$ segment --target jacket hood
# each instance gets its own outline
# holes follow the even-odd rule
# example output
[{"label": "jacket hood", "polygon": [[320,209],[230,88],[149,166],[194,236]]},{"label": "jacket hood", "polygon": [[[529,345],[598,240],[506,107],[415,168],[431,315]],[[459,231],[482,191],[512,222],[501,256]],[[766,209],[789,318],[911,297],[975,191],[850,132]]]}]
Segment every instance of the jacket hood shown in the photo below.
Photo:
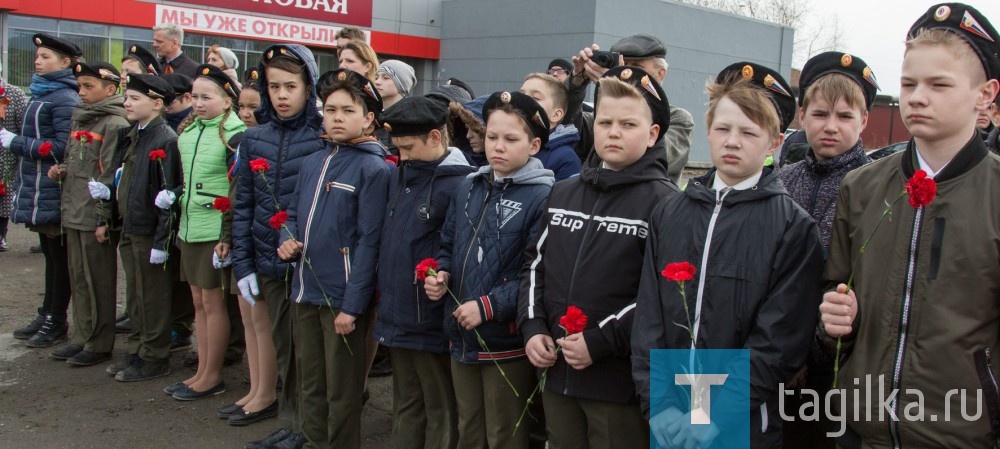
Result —
[{"label": "jacket hood", "polygon": [[640,159],[624,170],[616,171],[602,168],[602,160],[596,151],[591,151],[581,170],[581,179],[586,183],[595,185],[602,191],[613,187],[639,183],[657,179],[667,181],[668,177],[666,153],[663,149],[654,146],[647,149]]},{"label": "jacket hood", "polygon": [[127,119],[125,111],[123,107],[124,98],[121,94],[117,94],[91,105],[82,105],[75,110],[73,116],[73,121],[86,122],[102,117],[110,115],[115,115]]},{"label": "jacket hood", "polygon": [[[267,89],[267,73],[262,62],[257,66],[260,77],[257,87],[261,101],[260,106],[255,112],[255,116],[259,125],[274,121],[285,127],[296,128],[304,126],[309,126],[322,129],[322,115],[315,106],[319,100],[316,87],[319,76],[319,68],[311,51],[303,45],[287,43],[279,45],[289,50],[305,62],[311,84],[308,88],[308,95],[305,106],[301,112],[295,116],[287,119],[279,119],[270,100]],[[273,45],[264,49],[263,54],[278,45]]]},{"label": "jacket hood", "polygon": [[580,134],[575,125],[571,124],[567,125],[561,124],[550,132],[547,148],[556,148],[565,145],[572,145],[580,140]]},{"label": "jacket hood", "polygon": [[[537,158],[531,157],[526,164],[513,174],[504,180],[513,184],[529,185],[536,184],[551,186],[556,182],[552,171],[544,168],[542,163]],[[468,175],[469,178],[481,177],[488,182],[494,182],[493,175],[493,170],[491,166],[487,165],[482,167],[477,171]]]},{"label": "jacket hood", "polygon": [[341,145],[359,151],[372,154],[383,158],[387,155],[387,151],[379,142],[370,140],[365,140],[358,142],[342,143],[338,143],[331,141],[326,141],[328,151],[332,145]]},{"label": "jacket hood", "polygon": [[[745,190],[733,191],[726,195],[724,202],[728,204],[756,201],[778,195],[788,195],[775,170],[769,167],[764,167],[761,177],[756,186]],[[713,168],[703,176],[693,179],[683,193],[694,199],[702,202],[715,203],[716,199],[716,191],[710,187],[717,170]]]},{"label": "jacket hood", "polygon": [[427,176],[432,172],[434,177],[460,176],[464,177],[470,173],[473,169],[460,149],[449,147],[446,154],[443,158],[432,161],[400,161],[399,168],[399,173],[400,179],[404,179],[408,182],[419,177]]},{"label": "jacket hood", "polygon": [[448,147],[448,151],[446,156],[436,167],[435,172],[438,176],[456,173],[468,173],[468,168],[471,167],[460,149],[453,147]]},{"label": "jacket hood", "polygon": [[72,69],[66,69],[58,70],[40,75],[41,78],[50,82],[62,84],[75,90],[78,90],[79,86]]}]

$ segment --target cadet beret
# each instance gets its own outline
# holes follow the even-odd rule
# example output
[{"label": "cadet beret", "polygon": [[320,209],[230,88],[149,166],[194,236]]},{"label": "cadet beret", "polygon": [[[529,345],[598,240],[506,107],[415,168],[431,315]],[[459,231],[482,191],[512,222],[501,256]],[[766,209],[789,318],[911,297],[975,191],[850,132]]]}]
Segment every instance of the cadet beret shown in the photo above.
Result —
[{"label": "cadet beret", "polygon": [[241,90],[235,85],[233,81],[222,69],[210,64],[203,64],[197,67],[196,72],[198,78],[208,78],[220,86],[233,101],[237,101]]},{"label": "cadet beret", "polygon": [[624,58],[630,59],[666,58],[666,45],[657,37],[645,34],[637,34],[620,40],[611,47],[610,51],[620,53]]},{"label": "cadet beret", "polygon": [[781,124],[781,132],[785,131],[794,118],[796,110],[796,101],[792,94],[791,88],[782,76],[777,72],[769,68],[750,62],[737,62],[723,69],[716,78],[716,83],[722,83],[732,78],[739,77],[749,80],[751,84],[767,93],[777,111]]},{"label": "cadet beret", "polygon": [[802,105],[808,88],[818,79],[828,74],[835,73],[843,74],[859,85],[864,95],[866,108],[871,110],[879,86],[872,70],[861,58],[853,55],[834,51],[819,54],[809,59],[802,69],[799,82],[800,94],[797,104]]},{"label": "cadet beret", "polygon": [[164,71],[156,56],[147,49],[138,45],[132,45],[129,49],[125,57],[137,60],[147,73],[155,75],[160,75]]},{"label": "cadet beret", "polygon": [[333,88],[339,89],[341,85],[345,85],[359,94],[363,98],[367,111],[374,113],[376,126],[381,126],[381,117],[383,106],[381,97],[371,80],[364,76],[348,69],[341,68],[329,71],[320,76],[317,89],[321,96],[320,100],[325,103],[327,97],[334,91]]},{"label": "cadet beret", "polygon": [[383,128],[393,137],[420,135],[425,135],[432,130],[439,129],[445,126],[449,115],[449,110],[447,106],[426,97],[416,96],[412,97],[405,97],[396,104],[386,110],[382,117]]},{"label": "cadet beret", "polygon": [[261,63],[266,65],[271,59],[283,57],[290,59],[302,65],[306,64],[291,48],[281,44],[273,45],[262,55]]},{"label": "cadet beret", "polygon": [[33,36],[33,41],[36,47],[45,47],[69,57],[79,57],[83,56],[83,51],[75,44],[69,41],[65,40],[43,33],[38,33]]},{"label": "cadet beret", "polygon": [[[602,78],[616,78],[634,87],[642,94],[652,113],[653,123],[659,125],[658,141],[663,136],[670,126],[670,108],[667,96],[655,78],[639,67],[625,66],[617,66],[605,72]],[[595,98],[600,95],[600,85],[599,82],[595,92]]]},{"label": "cadet beret", "polygon": [[179,96],[185,93],[191,93],[192,90],[193,80],[185,75],[177,73],[161,74],[161,78],[167,82],[172,88],[177,96]]},{"label": "cadet beret", "polygon": [[486,101],[483,107],[483,117],[488,126],[490,112],[507,105],[513,108],[516,112],[527,124],[533,138],[536,137],[541,139],[541,147],[544,148],[548,141],[550,129],[547,113],[532,97],[517,91],[509,92],[503,91],[492,94]]},{"label": "cadet beret", "polygon": [[170,104],[173,100],[175,96],[175,92],[169,83],[165,80],[157,76],[144,74],[126,74],[127,90],[131,90],[139,92],[151,98],[155,99],[159,98],[163,100],[165,104]]},{"label": "cadet beret", "polygon": [[907,38],[914,38],[920,29],[943,29],[951,31],[963,38],[972,48],[979,58],[988,79],[1000,79],[1000,35],[985,16],[972,6],[960,3],[944,3],[932,6],[913,24],[907,34]]},{"label": "cadet beret", "polygon": [[89,76],[113,82],[117,84],[121,81],[121,77],[119,71],[111,64],[104,62],[93,62],[88,64],[80,62],[76,64],[74,68],[74,74],[76,77]]}]

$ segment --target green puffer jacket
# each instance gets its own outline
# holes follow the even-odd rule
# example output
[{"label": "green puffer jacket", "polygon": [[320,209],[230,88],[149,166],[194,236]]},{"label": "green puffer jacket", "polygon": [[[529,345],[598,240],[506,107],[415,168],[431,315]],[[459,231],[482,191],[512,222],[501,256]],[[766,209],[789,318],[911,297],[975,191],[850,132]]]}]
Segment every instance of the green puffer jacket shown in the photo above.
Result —
[{"label": "green puffer jacket", "polygon": [[[181,134],[178,139],[178,146],[181,156],[185,187],[183,195],[178,199],[181,209],[179,236],[184,242],[191,243],[207,242],[219,240],[222,227],[222,214],[212,207],[215,198],[228,196],[230,186],[227,176],[229,164],[234,154],[226,145],[236,149],[238,141],[246,127],[234,112],[206,120],[197,117]],[[222,126],[222,138],[219,130]]]}]

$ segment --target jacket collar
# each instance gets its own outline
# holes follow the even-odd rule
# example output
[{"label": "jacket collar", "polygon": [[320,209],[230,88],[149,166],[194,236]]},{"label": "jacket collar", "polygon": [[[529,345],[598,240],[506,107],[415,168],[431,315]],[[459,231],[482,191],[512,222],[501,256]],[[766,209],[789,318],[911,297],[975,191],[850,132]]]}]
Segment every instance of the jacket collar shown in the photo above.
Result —
[{"label": "jacket collar", "polygon": [[[960,176],[973,168],[988,155],[988,151],[983,141],[976,131],[972,137],[960,151],[934,178],[937,183],[944,182]],[[901,159],[902,169],[904,175],[908,178],[912,177],[918,167],[918,163],[915,153],[916,150],[914,140],[911,138]]]}]

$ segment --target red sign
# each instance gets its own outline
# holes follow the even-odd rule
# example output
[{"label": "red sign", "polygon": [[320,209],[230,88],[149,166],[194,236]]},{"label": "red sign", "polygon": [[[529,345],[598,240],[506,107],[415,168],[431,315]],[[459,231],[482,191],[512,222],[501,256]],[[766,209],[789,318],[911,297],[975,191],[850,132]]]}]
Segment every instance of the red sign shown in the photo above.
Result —
[{"label": "red sign", "polygon": [[251,12],[274,15],[284,17],[293,17],[330,23],[353,25],[364,27],[370,27],[372,22],[372,0],[172,0],[176,2],[222,8],[243,12]]}]

